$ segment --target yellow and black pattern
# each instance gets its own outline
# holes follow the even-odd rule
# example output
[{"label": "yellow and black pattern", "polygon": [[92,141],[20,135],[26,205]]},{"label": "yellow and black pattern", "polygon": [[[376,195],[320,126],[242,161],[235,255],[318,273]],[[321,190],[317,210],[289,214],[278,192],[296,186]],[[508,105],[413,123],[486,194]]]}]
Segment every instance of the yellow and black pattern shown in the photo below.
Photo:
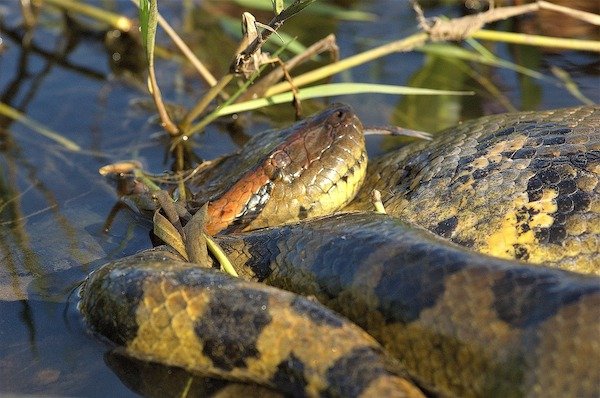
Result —
[{"label": "yellow and black pattern", "polygon": [[[275,228],[217,237],[242,278],[310,296],[356,323],[361,329],[313,301],[277,289],[237,280],[183,261],[167,251],[150,251],[106,265],[91,274],[82,291],[81,309],[92,328],[126,350],[129,356],[180,367],[205,376],[259,384],[292,396],[421,396],[421,390],[444,396],[559,396],[598,397],[600,391],[600,342],[600,281],[597,276],[577,274],[545,266],[600,273],[600,134],[598,130],[599,107],[586,107],[546,112],[528,112],[487,117],[463,124],[430,143],[417,143],[386,156],[369,167],[367,179],[357,199],[347,209],[371,209],[370,190],[380,189],[387,212],[398,218],[370,213],[345,213]],[[361,164],[363,147],[347,156]],[[359,121],[348,124],[350,135],[361,129]],[[350,109],[344,107],[344,119],[356,120]],[[363,177],[349,179],[342,174],[341,183],[357,182]],[[457,243],[497,257],[476,253],[449,241]],[[399,361],[389,359],[379,344]],[[280,196],[293,200],[295,193]],[[515,259],[543,265],[527,265]],[[312,182],[309,174],[300,178]]]},{"label": "yellow and black pattern", "polygon": [[152,250],[108,264],[92,274],[82,289],[81,310],[93,329],[118,345],[125,347],[126,353],[134,357],[178,367],[207,376],[260,384],[293,396],[340,396],[349,397],[372,396],[422,397],[420,391],[404,376],[397,363],[388,357],[372,337],[353,324],[317,303],[291,293],[229,277],[219,272],[182,261],[175,254],[162,250]]},{"label": "yellow and black pattern", "polygon": [[387,213],[421,226],[462,245],[487,254],[583,272],[600,273],[600,116],[600,107],[592,106],[541,112],[525,112],[491,116],[467,122],[443,133],[433,143],[419,143],[390,154],[369,165],[368,176],[351,209],[367,210],[372,206],[369,199],[373,188],[381,191]]},{"label": "yellow and black pattern", "polygon": [[429,232],[384,215],[369,213],[353,213],[328,217],[288,226],[223,237],[219,241],[242,276],[247,278],[315,297],[322,303],[349,318],[375,337],[388,351],[399,359],[412,377],[432,391],[453,396],[565,396],[592,397],[600,394],[600,364],[587,358],[600,358],[600,283],[597,277],[584,276],[548,268],[524,265],[475,253],[453,244]]}]

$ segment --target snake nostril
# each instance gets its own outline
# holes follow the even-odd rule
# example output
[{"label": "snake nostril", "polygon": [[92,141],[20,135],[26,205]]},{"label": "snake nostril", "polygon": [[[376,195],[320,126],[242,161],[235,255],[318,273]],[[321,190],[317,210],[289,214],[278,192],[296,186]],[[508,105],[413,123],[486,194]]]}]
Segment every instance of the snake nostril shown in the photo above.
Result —
[{"label": "snake nostril", "polygon": [[348,117],[349,115],[349,111],[345,109],[337,109],[330,115],[329,119],[329,123],[333,125],[337,125],[344,122]]}]

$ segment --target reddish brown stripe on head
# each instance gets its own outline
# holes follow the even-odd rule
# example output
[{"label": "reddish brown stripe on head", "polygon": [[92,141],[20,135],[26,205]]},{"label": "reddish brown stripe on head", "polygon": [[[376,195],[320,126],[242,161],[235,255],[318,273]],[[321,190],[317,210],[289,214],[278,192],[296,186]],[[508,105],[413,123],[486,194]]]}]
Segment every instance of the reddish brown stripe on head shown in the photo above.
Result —
[{"label": "reddish brown stripe on head", "polygon": [[208,210],[208,221],[206,225],[207,233],[213,235],[227,228],[242,212],[253,194],[257,192],[270,181],[270,177],[265,174],[262,168],[259,167],[247,173],[223,195],[215,201],[209,203]]}]

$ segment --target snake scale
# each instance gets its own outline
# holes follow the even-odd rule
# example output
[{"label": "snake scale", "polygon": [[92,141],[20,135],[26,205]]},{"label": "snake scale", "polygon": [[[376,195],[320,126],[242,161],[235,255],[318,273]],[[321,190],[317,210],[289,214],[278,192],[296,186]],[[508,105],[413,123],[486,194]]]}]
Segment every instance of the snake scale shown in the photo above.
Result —
[{"label": "snake scale", "polygon": [[[360,122],[348,107],[338,105],[282,133],[282,137],[265,134],[255,140],[272,151],[265,157],[244,150],[235,160],[225,160],[208,173],[196,198],[216,203],[208,213],[219,220],[208,229],[229,232],[216,237],[245,282],[187,262],[171,251],[157,249],[108,264],[92,273],[82,289],[81,309],[91,328],[122,347],[129,356],[183,368],[204,375],[260,384],[291,396],[559,396],[595,397],[600,394],[600,281],[597,276],[567,271],[577,269],[596,274],[600,266],[600,156],[599,107],[590,107],[489,116],[462,124],[429,143],[413,143],[370,164],[364,178],[366,159]],[[388,216],[365,211],[322,216],[334,210],[370,210],[367,200],[373,188],[380,189]],[[259,165],[221,189],[215,183],[224,172],[241,172],[241,158]],[[292,220],[291,224],[245,232],[249,228],[267,227],[281,212]],[[355,201],[348,203],[364,179]],[[293,188],[283,191],[281,181]]]}]

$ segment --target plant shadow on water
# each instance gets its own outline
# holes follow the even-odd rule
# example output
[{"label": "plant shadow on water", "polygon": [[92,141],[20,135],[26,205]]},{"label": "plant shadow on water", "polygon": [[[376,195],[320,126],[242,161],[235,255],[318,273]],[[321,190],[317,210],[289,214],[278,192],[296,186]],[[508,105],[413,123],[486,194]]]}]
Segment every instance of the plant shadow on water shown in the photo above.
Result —
[{"label": "plant shadow on water", "polygon": [[[149,112],[134,105],[147,100],[144,80],[139,78],[141,50],[128,44],[121,53],[113,45],[123,44],[127,37],[98,29],[88,20],[67,19],[58,11],[47,6],[40,13],[38,26],[30,31],[23,29],[18,1],[0,1],[0,101],[76,143],[81,150],[72,151],[6,116],[0,116],[0,315],[0,393],[38,393],[75,396],[135,395],[132,390],[148,395],[180,394],[184,390],[208,395],[221,382],[196,379],[192,383],[204,385],[205,390],[191,389],[189,375],[178,370],[150,365],[127,359],[87,332],[76,309],[76,287],[90,271],[111,259],[122,257],[150,246],[147,225],[130,212],[121,212],[108,234],[102,231],[103,222],[117,199],[113,187],[96,172],[101,165],[124,159],[141,159],[148,170],[159,171],[166,168],[164,143],[154,137],[160,130]],[[552,54],[528,47],[497,45],[497,54],[548,76],[540,79],[488,66],[472,66],[466,60],[444,58],[433,51],[395,54],[340,74],[336,81],[366,81],[453,90],[474,90],[475,97],[440,96],[436,97],[415,96],[395,97],[376,94],[340,98],[354,107],[366,124],[395,123],[409,128],[435,131],[479,115],[515,109],[541,109],[577,105],[581,102],[566,91],[548,71],[555,65],[570,73],[583,94],[596,103],[600,98],[598,77],[593,71],[599,58],[592,54],[568,52]],[[284,27],[306,45],[334,31],[344,57],[414,32],[416,24],[411,8],[404,2],[379,0],[366,3],[344,2],[377,15],[377,22],[338,21],[328,18],[295,18]],[[231,60],[236,40],[224,34],[231,27],[216,15],[238,16],[242,11],[229,3],[213,15],[199,5],[183,11],[179,1],[160,1],[161,13],[172,22],[184,19],[189,38],[211,69],[223,74]],[[198,97],[198,81],[179,61],[159,60],[157,72],[165,98],[189,105]],[[210,126],[197,150],[201,157],[211,158],[234,150],[246,134],[222,134],[226,126]],[[268,126],[288,124],[294,116],[290,106],[267,110],[268,124],[263,117],[242,120],[253,134]],[[369,141],[369,150],[372,155],[395,144],[386,139],[374,138]],[[458,6],[434,6],[426,11],[454,16],[461,12]],[[136,16],[130,2],[117,2],[115,11]],[[162,380],[163,390],[153,391],[143,380]],[[316,109],[319,103],[307,102],[305,109]],[[216,8],[216,1],[199,2]],[[161,36],[158,43],[168,42]]]}]

